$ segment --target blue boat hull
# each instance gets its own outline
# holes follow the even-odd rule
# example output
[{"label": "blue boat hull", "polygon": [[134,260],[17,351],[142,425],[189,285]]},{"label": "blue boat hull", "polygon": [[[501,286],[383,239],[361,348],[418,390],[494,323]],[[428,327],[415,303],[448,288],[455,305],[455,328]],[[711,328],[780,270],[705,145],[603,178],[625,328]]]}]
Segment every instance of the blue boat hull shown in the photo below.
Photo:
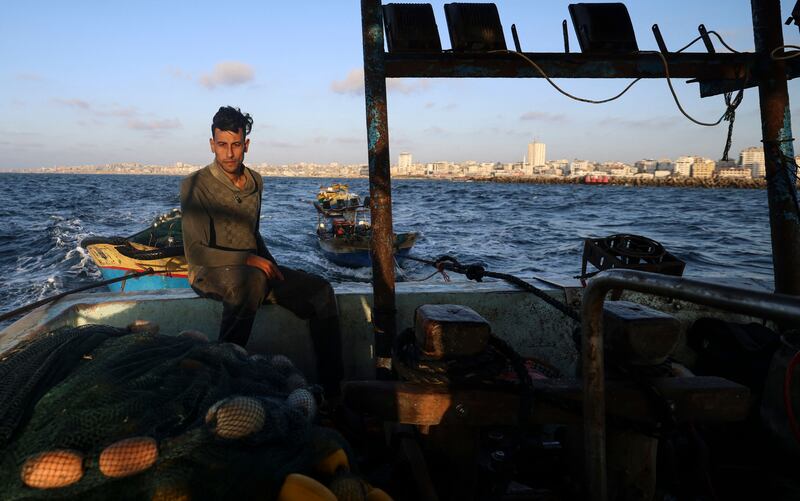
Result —
[{"label": "blue boat hull", "polygon": [[[369,251],[360,251],[336,253],[321,249],[326,258],[332,262],[340,266],[352,268],[370,267],[372,263],[369,255]],[[410,248],[398,250],[395,255],[398,261],[403,259],[410,251]]]},{"label": "blue boat hull", "polygon": [[[112,292],[123,292],[162,289],[185,288],[190,288],[187,276],[169,276],[162,274],[153,274],[110,284],[108,287]],[[101,272],[104,280],[114,279],[120,277],[134,270],[128,270],[109,268],[101,268]]]}]

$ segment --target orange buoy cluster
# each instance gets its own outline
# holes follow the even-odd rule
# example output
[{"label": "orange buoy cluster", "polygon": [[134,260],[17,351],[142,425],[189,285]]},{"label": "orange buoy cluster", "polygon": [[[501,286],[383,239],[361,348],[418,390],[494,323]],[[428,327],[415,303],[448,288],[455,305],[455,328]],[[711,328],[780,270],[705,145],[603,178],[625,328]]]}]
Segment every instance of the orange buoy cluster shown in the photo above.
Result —
[{"label": "orange buoy cluster", "polygon": [[[21,476],[22,482],[29,487],[40,489],[51,489],[67,487],[79,481],[85,473],[83,453],[72,450],[54,450],[39,453],[27,458],[22,465]],[[108,478],[122,478],[142,472],[153,466],[158,458],[158,446],[156,440],[150,437],[135,437],[115,442],[103,449],[98,460],[100,472]]]}]

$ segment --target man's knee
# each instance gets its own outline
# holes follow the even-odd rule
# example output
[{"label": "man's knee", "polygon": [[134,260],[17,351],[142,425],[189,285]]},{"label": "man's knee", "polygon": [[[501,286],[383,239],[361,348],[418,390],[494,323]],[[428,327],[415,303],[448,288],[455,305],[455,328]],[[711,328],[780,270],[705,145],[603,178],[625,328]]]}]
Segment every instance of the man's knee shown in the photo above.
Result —
[{"label": "man's knee", "polygon": [[337,305],[334,291],[332,285],[328,281],[321,277],[315,276],[317,280],[316,287],[316,293],[314,297],[314,308],[317,316],[321,318],[326,318],[338,315]]},{"label": "man's knee", "polygon": [[252,267],[245,267],[249,269],[244,270],[237,274],[236,279],[229,281],[226,285],[225,294],[222,301],[232,305],[240,305],[255,310],[261,305],[266,294],[267,284],[266,275],[260,270]]}]

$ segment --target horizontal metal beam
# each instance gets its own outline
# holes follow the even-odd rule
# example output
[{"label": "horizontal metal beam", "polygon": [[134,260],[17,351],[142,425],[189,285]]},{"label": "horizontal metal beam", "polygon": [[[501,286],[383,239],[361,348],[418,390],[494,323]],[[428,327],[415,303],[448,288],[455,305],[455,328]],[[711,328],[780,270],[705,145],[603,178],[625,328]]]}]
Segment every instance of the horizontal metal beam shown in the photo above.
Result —
[{"label": "horizontal metal beam", "polygon": [[[386,78],[413,77],[438,78],[497,78],[501,77],[524,78],[541,78],[542,74],[520,56],[510,53],[451,53],[409,54],[385,53]],[[663,62],[657,54],[604,55],[575,53],[523,53],[537,64],[550,78],[663,78],[665,74]],[[736,80],[748,70],[752,76],[757,76],[757,56],[753,53],[675,53],[666,55],[670,76],[676,78],[720,79]]]}]

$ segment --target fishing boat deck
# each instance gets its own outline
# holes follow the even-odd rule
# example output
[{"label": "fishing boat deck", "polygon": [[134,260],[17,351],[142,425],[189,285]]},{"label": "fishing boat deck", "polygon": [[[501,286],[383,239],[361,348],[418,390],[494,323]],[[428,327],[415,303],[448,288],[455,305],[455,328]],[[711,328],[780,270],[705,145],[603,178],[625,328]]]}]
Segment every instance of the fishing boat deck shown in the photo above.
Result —
[{"label": "fishing boat deck", "polygon": [[[470,307],[480,314],[491,324],[493,333],[513,346],[522,356],[543,359],[566,374],[574,374],[579,358],[573,339],[575,323],[534,295],[501,281],[445,283],[396,283],[398,329],[412,328],[415,309],[424,304],[458,304]],[[198,297],[192,289],[167,289],[161,290],[98,294],[88,293],[71,295],[50,305],[41,307],[0,332],[0,352],[5,352],[22,340],[56,328],[96,324],[126,327],[138,319],[158,324],[160,334],[175,335],[185,330],[199,330],[215,341],[222,311],[221,303]],[[371,284],[366,283],[341,283],[334,286],[340,313],[340,327],[343,334],[343,355],[347,379],[368,379],[374,377],[374,334],[372,325],[373,301]],[[307,322],[276,305],[265,305],[259,311],[247,350],[252,353],[283,353],[290,357],[309,378],[315,379],[313,353]],[[702,316],[717,316],[740,321],[754,321],[745,315],[734,316],[689,303],[635,293],[625,293],[623,297],[669,313],[679,319],[683,333],[693,321]],[[578,307],[582,290],[577,280],[555,276],[526,279],[554,298]],[[766,290],[765,285],[752,280],[735,280],[718,279],[715,281]]]}]

